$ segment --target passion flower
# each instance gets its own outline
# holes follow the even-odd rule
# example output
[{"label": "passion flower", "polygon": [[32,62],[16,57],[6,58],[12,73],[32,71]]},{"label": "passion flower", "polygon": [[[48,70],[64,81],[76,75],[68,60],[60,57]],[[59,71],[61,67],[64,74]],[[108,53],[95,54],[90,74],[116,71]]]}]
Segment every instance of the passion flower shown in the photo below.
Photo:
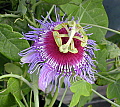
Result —
[{"label": "passion flower", "polygon": [[94,83],[95,77],[94,79],[94,74],[97,70],[94,70],[95,64],[94,65],[95,60],[92,59],[95,58],[94,50],[98,50],[95,48],[96,44],[95,41],[88,38],[88,37],[93,34],[86,34],[85,32],[90,27],[88,26],[82,27],[78,22],[73,20],[69,21],[65,20],[66,21],[60,21],[58,18],[54,23],[49,17],[49,20],[45,22],[41,20],[36,20],[43,26],[40,28],[35,28],[29,25],[29,27],[34,30],[24,34],[23,33],[24,37],[23,39],[33,41],[33,44],[28,48],[20,52],[19,55],[22,56],[21,61],[24,65],[24,63],[29,63],[29,68],[28,72],[31,74],[36,71],[36,68],[38,70],[39,74],[39,79],[38,83],[39,87],[42,91],[46,91],[45,90],[49,84],[53,84],[59,86],[60,86],[60,81],[63,77],[65,86],[70,86],[70,82],[71,80],[76,78],[77,77],[81,79],[83,79],[90,83]]}]

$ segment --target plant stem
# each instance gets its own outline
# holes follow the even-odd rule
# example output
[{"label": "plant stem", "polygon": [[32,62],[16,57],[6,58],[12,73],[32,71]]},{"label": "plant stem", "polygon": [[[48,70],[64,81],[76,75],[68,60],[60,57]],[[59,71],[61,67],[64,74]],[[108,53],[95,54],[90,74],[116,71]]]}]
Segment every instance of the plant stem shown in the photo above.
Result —
[{"label": "plant stem", "polygon": [[38,97],[39,93],[38,95],[38,89],[34,86],[33,85],[33,89],[34,97],[35,107],[39,107],[39,95]]},{"label": "plant stem", "polygon": [[36,6],[38,6],[42,1],[41,0],[39,1],[34,4],[33,3],[32,9],[34,13]]},{"label": "plant stem", "polygon": [[7,17],[11,17],[16,18],[21,17],[19,15],[11,14],[0,14],[1,19],[2,18]]},{"label": "plant stem", "polygon": [[106,76],[103,76],[97,73],[94,74],[104,79],[113,83],[117,81],[115,81],[110,79],[105,77]]},{"label": "plant stem", "polygon": [[13,77],[19,79],[23,81],[32,89],[33,89],[33,88],[29,81],[28,81],[24,78],[21,76],[13,74],[8,74],[0,76],[0,79],[9,77]]},{"label": "plant stem", "polygon": [[66,94],[68,88],[67,86],[64,92],[60,102],[58,107],[61,107],[61,105]]},{"label": "plant stem", "polygon": [[[0,4],[5,3],[12,3],[9,1],[0,1]],[[6,6],[5,4],[4,6]]]},{"label": "plant stem", "polygon": [[33,22],[36,26],[37,28],[36,22],[34,17],[34,13],[33,10],[30,10],[31,17]]},{"label": "plant stem", "polygon": [[115,61],[110,61],[108,62],[106,63],[108,64],[115,63]]},{"label": "plant stem", "polygon": [[[120,67],[117,68],[108,72],[102,72],[102,76],[114,74],[116,74],[120,73]],[[97,73],[94,74],[97,75]],[[100,75],[99,73],[98,75]]]},{"label": "plant stem", "polygon": [[43,22],[44,23],[45,23],[47,19],[50,15],[55,6],[56,5],[53,5],[45,18]]},{"label": "plant stem", "polygon": [[27,107],[29,107],[26,100],[22,91],[21,90],[21,95],[26,106]]},{"label": "plant stem", "polygon": [[108,72],[108,74],[119,74],[120,72],[120,71],[112,71]]},{"label": "plant stem", "polygon": [[54,104],[57,98],[58,94],[58,87],[57,87],[53,97],[51,102],[49,106],[47,107],[53,107]]},{"label": "plant stem", "polygon": [[93,92],[103,99],[112,104],[116,107],[120,107],[120,105],[117,104],[108,99],[102,95],[98,93],[98,92],[93,89],[92,90]]},{"label": "plant stem", "polygon": [[31,106],[32,102],[32,91],[31,89],[30,98],[30,107],[32,107],[32,104]]},{"label": "plant stem", "polygon": [[79,23],[85,25],[89,25],[101,28],[108,30],[115,33],[120,34],[120,32],[109,28],[97,25],[85,23]]},{"label": "plant stem", "polygon": [[26,16],[24,16],[27,21],[32,25],[37,28],[37,25],[33,22],[25,15]]}]

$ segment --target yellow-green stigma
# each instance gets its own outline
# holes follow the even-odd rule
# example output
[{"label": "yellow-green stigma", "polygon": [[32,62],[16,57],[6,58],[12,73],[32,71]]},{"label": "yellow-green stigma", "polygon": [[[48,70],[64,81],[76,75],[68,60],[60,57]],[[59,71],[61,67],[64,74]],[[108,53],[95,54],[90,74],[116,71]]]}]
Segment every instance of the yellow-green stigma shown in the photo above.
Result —
[{"label": "yellow-green stigma", "polygon": [[[79,25],[81,24],[76,24],[76,22],[74,21],[68,21],[68,23],[63,23],[58,25],[53,29],[55,30],[59,30],[63,28],[65,28],[68,33],[69,34],[59,34],[59,32],[57,31],[53,31],[53,33],[54,39],[56,43],[59,48],[59,51],[63,53],[67,53],[69,52],[74,53],[78,53],[78,51],[76,47],[75,49],[74,42],[73,38],[75,38],[81,41],[81,42],[80,46],[85,47],[87,43],[88,38],[85,32],[81,26]],[[62,38],[60,37],[69,37],[69,38],[66,44],[62,44]],[[82,38],[78,36],[75,36],[75,33],[79,33],[83,36]]]}]

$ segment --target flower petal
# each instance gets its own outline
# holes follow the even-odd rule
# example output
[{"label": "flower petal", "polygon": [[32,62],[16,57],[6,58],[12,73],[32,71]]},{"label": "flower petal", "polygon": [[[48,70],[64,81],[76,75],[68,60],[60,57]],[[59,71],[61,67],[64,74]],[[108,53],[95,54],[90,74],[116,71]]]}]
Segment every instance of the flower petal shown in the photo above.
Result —
[{"label": "flower petal", "polygon": [[55,69],[53,69],[47,64],[45,64],[40,71],[39,79],[38,84],[40,89],[45,92],[45,90],[49,84],[53,81],[56,74],[54,70]]},{"label": "flower petal", "polygon": [[21,62],[26,63],[32,63],[36,57],[37,57],[39,53],[35,52],[30,52],[32,53],[29,53],[21,58]]}]

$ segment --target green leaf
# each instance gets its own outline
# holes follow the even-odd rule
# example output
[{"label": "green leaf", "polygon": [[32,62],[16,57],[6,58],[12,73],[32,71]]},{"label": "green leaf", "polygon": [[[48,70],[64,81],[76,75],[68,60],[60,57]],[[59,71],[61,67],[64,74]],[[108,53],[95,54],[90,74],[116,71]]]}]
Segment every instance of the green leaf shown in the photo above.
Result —
[{"label": "green leaf", "polygon": [[[89,24],[87,25],[92,24],[98,25],[106,27],[108,26],[108,19],[104,8],[102,4],[102,1],[104,0],[86,0],[79,5],[81,6],[74,4],[70,4],[70,3],[63,5],[60,6],[63,11],[68,15],[68,19],[71,20],[72,16],[76,19],[74,20],[78,20],[78,17],[80,20],[81,18],[80,23],[87,23]],[[106,30],[100,28],[94,27],[90,28],[92,29],[88,29],[87,33],[93,33],[93,35],[89,37],[94,40],[96,40],[99,44],[101,41],[104,37],[106,33]]]},{"label": "green leaf", "polygon": [[0,107],[11,107],[16,104],[15,99],[17,101],[19,105],[21,105],[20,107],[23,107],[25,106],[22,106],[21,102],[19,101],[22,99],[21,95],[21,91],[23,91],[24,95],[28,94],[30,92],[30,88],[24,83],[23,83],[21,88],[20,83],[20,81],[19,80],[14,78],[10,78],[7,83],[7,89],[5,89],[5,90],[0,92]]},{"label": "green leaf", "polygon": [[89,96],[91,91],[92,86],[90,86],[92,85],[84,80],[79,80],[81,81],[78,81],[72,84],[72,87],[71,85],[70,89],[73,93],[77,93],[75,92],[79,91],[80,95],[87,96]]},{"label": "green leaf", "polygon": [[75,106],[79,101],[81,95],[86,96],[90,96],[91,92],[91,88],[92,88],[91,84],[85,81],[86,80],[80,80],[82,81],[78,81],[72,84],[72,87],[71,85],[70,90],[74,93],[71,101],[70,106],[71,107]]},{"label": "green leaf", "polygon": [[12,63],[7,63],[3,66],[5,66],[5,70],[7,73],[11,73],[15,74],[22,75],[23,72],[22,69],[18,66]]},{"label": "green leaf", "polygon": [[[79,103],[75,106],[78,107],[84,107],[85,104],[91,101],[94,95],[93,91],[90,96],[80,96],[80,98]],[[97,85],[93,84],[92,87],[92,88],[96,90],[97,89]]]},{"label": "green leaf", "polygon": [[76,105],[79,101],[80,97],[79,92],[75,92],[77,93],[73,94],[72,99],[70,103],[70,106],[68,107],[72,107]]},{"label": "green leaf", "polygon": [[116,98],[120,100],[120,79],[118,80],[114,83],[109,84],[107,88],[107,97],[110,99]]},{"label": "green leaf", "polygon": [[10,31],[12,31],[12,27],[8,26],[10,25],[4,24],[0,24],[0,27],[2,27]]},{"label": "green leaf", "polygon": [[0,61],[1,59],[0,64],[0,74],[4,69],[4,64],[8,62],[10,62],[10,60],[8,59],[0,53]]},{"label": "green leaf", "polygon": [[119,56],[120,56],[120,51],[119,47],[115,44],[109,41],[107,41],[106,48],[108,52],[108,58],[110,59],[115,58]]},{"label": "green leaf", "polygon": [[20,33],[12,31],[12,29],[10,25],[9,27],[7,26],[6,28],[4,24],[0,24],[0,52],[5,56],[10,59],[15,61],[19,61],[20,57],[18,54],[21,50],[28,48],[29,46],[28,42],[26,40],[18,39],[23,37]]},{"label": "green leaf", "polygon": [[17,96],[13,94],[13,95],[15,98],[17,102],[20,107],[25,107],[23,103],[16,97]]},{"label": "green leaf", "polygon": [[107,40],[103,39],[100,44],[106,46],[104,48],[108,49],[107,50],[108,55],[107,58],[110,59],[115,58],[120,56],[120,50],[118,46],[112,42],[111,42]]},{"label": "green leaf", "polygon": [[14,97],[15,95],[18,99],[22,99],[21,95],[21,91],[23,91],[24,95],[28,94],[30,92],[30,88],[24,83],[22,83],[21,85],[20,80],[14,78],[10,78],[7,84],[7,91],[8,89],[10,93],[14,94]]},{"label": "green leaf", "polygon": [[102,49],[104,50],[100,50],[95,52],[96,57],[96,61],[99,63],[97,65],[100,70],[104,72],[107,70],[107,65],[106,61],[107,55],[108,54],[106,49]]},{"label": "green leaf", "polygon": [[27,9],[25,5],[26,5],[25,0],[20,0],[19,3],[17,11],[20,12],[21,12],[22,15],[25,15],[27,11]]},{"label": "green leaf", "polygon": [[[52,4],[48,4],[43,2],[44,3],[39,4],[36,8],[35,13],[36,11],[36,17],[37,19],[41,19],[41,15],[45,17],[46,17],[46,12],[50,10],[52,6]],[[53,17],[53,15],[55,15],[54,11],[51,12],[51,17]],[[53,19],[54,18],[52,18],[52,19]]]},{"label": "green leaf", "polygon": [[75,107],[82,107],[88,102],[92,99],[93,96],[80,96],[80,99],[78,105]]},{"label": "green leaf", "polygon": [[21,33],[24,32],[24,33],[29,31],[28,22],[25,20],[20,19],[15,22],[13,23],[12,21],[10,24],[13,28],[13,30]]},{"label": "green leaf", "polygon": [[83,1],[81,0],[73,0],[69,3],[74,3],[78,5]]},{"label": "green leaf", "polygon": [[10,107],[14,105],[16,103],[14,97],[10,92],[9,94],[9,91],[5,89],[6,90],[0,91],[0,106],[3,107]]},{"label": "green leaf", "polygon": [[19,80],[14,78],[10,78],[7,84],[7,91],[8,89],[10,93],[11,92],[13,95],[14,93],[14,97],[15,96],[20,99],[21,99],[21,95],[20,82]]},{"label": "green leaf", "polygon": [[[19,32],[19,33],[22,33],[22,32],[28,32],[29,29],[28,24],[26,20],[22,20],[22,19],[16,19],[16,18],[8,18],[8,17],[7,18],[0,18],[0,23],[3,24],[6,26],[7,25],[8,26],[8,29],[10,28],[10,32],[12,30],[12,27],[14,31]],[[9,24],[11,27],[9,27]],[[16,21],[15,21],[16,20]],[[8,24],[8,25],[7,24]]]},{"label": "green leaf", "polygon": [[72,0],[42,0],[48,3],[55,4],[56,5],[60,5],[65,4],[70,2]]},{"label": "green leaf", "polygon": [[[105,79],[98,77],[97,76],[97,80],[95,82],[96,85],[101,86],[108,85],[109,83],[110,82],[105,80]],[[107,77],[106,75],[105,77]]]}]

